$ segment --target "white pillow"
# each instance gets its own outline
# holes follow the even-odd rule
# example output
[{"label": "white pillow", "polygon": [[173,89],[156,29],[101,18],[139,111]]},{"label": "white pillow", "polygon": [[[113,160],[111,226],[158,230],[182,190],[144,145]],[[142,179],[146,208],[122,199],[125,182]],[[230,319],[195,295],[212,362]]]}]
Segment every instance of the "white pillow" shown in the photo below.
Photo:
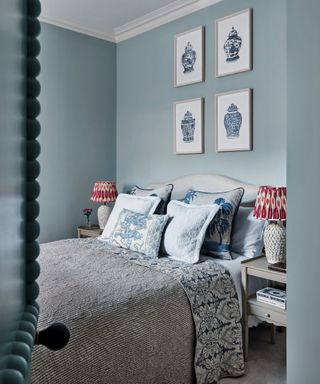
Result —
[{"label": "white pillow", "polygon": [[120,214],[123,209],[126,209],[137,213],[149,215],[153,214],[161,200],[158,196],[135,196],[122,193],[118,195],[118,196],[113,209],[110,215],[106,225],[102,234],[100,238],[102,239],[109,238],[112,234],[117,223]]},{"label": "white pillow", "polygon": [[162,252],[171,258],[177,260],[192,264],[199,261],[200,250],[204,240],[206,229],[220,208],[218,204],[202,205],[196,206],[173,200],[168,204],[167,211],[167,215],[169,216],[169,220],[163,236],[162,245]]},{"label": "white pillow", "polygon": [[235,218],[231,241],[231,251],[237,253],[241,255],[249,258],[261,255],[264,243],[263,242],[263,235],[264,229],[266,225],[266,221],[254,218],[253,213],[253,209],[246,207],[240,207],[237,214]]}]

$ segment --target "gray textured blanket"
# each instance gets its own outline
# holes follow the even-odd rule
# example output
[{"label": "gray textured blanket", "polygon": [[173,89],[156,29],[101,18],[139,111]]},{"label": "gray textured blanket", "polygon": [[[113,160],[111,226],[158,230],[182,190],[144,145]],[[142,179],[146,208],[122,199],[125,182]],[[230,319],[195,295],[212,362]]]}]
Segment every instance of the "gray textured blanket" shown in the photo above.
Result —
[{"label": "gray textured blanket", "polygon": [[211,261],[192,266],[162,258],[154,260],[140,254],[113,247],[96,239],[70,239],[42,245],[39,259],[41,267],[40,285],[41,291],[39,300],[40,308],[39,330],[57,321],[66,323],[71,333],[71,340],[63,351],[51,352],[40,346],[34,349],[32,384],[56,384],[159,383],[216,383],[221,377],[242,375],[244,367],[243,362],[239,305],[232,279],[224,267]]}]

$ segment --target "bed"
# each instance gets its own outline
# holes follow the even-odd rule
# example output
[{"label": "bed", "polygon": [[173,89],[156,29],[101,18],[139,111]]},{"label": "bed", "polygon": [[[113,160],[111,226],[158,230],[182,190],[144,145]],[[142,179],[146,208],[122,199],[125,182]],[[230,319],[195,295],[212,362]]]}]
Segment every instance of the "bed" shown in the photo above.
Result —
[{"label": "bed", "polygon": [[[57,321],[66,324],[71,334],[70,342],[64,350],[53,352],[39,346],[33,351],[32,384],[49,384],[160,383],[217,383],[222,377],[236,377],[244,374],[244,366],[242,346],[240,268],[241,257],[230,262],[204,257],[200,263],[191,265],[161,257],[156,259],[91,238],[87,239],[68,239],[42,245],[39,260],[41,266],[39,303],[40,307],[39,330]],[[245,190],[242,202],[244,206],[253,206],[258,187],[218,175],[190,175],[171,181],[174,187],[171,199],[181,199],[189,188],[205,191],[225,191],[241,186]],[[149,185],[153,188],[161,184]]]}]

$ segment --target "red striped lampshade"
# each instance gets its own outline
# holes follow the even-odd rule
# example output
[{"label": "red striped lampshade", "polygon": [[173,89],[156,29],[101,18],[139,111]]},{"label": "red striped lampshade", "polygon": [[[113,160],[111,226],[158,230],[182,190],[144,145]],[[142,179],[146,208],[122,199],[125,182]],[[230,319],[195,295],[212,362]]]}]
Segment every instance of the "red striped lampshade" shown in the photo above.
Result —
[{"label": "red striped lampshade", "polygon": [[286,221],[286,187],[260,186],[253,213],[255,218],[264,220],[277,221]]},{"label": "red striped lampshade", "polygon": [[116,200],[118,193],[117,194],[116,184],[115,182],[105,181],[103,182],[96,182],[93,189],[91,197],[91,201],[96,202],[103,202],[101,203],[113,202]]}]

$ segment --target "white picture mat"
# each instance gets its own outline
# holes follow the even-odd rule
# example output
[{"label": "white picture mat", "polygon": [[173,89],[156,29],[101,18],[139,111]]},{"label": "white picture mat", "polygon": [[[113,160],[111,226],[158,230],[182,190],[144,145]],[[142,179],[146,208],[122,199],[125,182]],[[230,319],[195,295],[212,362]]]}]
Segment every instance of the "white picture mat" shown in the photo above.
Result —
[{"label": "white picture mat", "polygon": [[[251,150],[252,148],[252,89],[244,89],[242,90],[218,94],[215,96],[216,106],[216,151],[220,152],[227,151],[232,151]],[[236,105],[242,116],[242,123],[240,129],[238,138],[228,138],[224,124],[224,119],[229,107],[232,103]]]},{"label": "white picture mat", "polygon": [[[198,27],[175,36],[175,66],[174,71],[175,75],[174,79],[175,87],[191,84],[203,81],[203,69],[204,65],[203,58],[204,57],[203,50],[203,26]],[[189,41],[196,52],[196,60],[194,66],[194,70],[188,73],[184,73],[184,68],[182,64],[181,58],[185,51],[185,48]]]},{"label": "white picture mat", "polygon": [[[217,77],[250,70],[252,69],[252,35],[252,9],[247,9],[232,15],[216,20],[216,75]],[[224,50],[224,44],[227,39],[229,34],[233,27],[234,27],[238,34],[242,39],[242,45],[239,54],[239,59],[232,62],[226,62],[226,54]]]},{"label": "white picture mat", "polygon": [[[203,107],[203,98],[198,98],[196,99],[185,100],[178,102],[174,103],[174,153],[179,154],[202,153],[203,149]],[[191,112],[195,121],[194,141],[187,143],[183,141],[183,136],[181,128],[181,123],[184,118],[184,116],[187,111]]]}]

